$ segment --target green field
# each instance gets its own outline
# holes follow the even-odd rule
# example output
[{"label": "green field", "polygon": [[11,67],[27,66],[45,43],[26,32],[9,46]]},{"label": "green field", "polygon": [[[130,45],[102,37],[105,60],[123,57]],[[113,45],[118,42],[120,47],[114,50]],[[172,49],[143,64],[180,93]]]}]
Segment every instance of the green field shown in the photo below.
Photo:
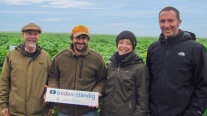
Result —
[{"label": "green field", "polygon": [[[68,33],[44,33],[40,35],[40,36],[38,44],[46,51],[48,52],[51,57],[51,58],[59,52],[64,49],[68,48],[68,47],[71,42]],[[89,42],[89,47],[98,52],[103,56],[106,63],[110,62],[109,61],[109,59],[116,50],[116,42],[115,44],[116,35],[97,35],[93,34],[95,35],[91,35],[91,39]],[[15,45],[16,46],[23,42],[23,40],[21,34],[21,33],[1,32],[0,33],[0,66],[2,66],[5,56],[9,50],[9,46],[11,45]],[[156,38],[150,37],[140,37],[138,38],[137,39],[137,47],[135,48],[138,55],[145,61],[147,49],[149,45],[150,44],[155,41],[156,41]]]},{"label": "green field", "polygon": [[[43,33],[42,35],[41,33],[39,40],[38,45],[40,45],[44,50],[48,52],[52,59],[58,52],[59,52],[64,49],[68,48],[68,47],[71,42],[69,36],[71,35],[68,33]],[[116,42],[115,44],[116,35],[97,35],[93,34],[92,36],[91,34],[91,39],[89,42],[89,47],[98,52],[103,56],[106,63],[109,63],[109,59],[116,50]],[[4,59],[6,55],[9,50],[10,45],[14,45],[16,46],[23,42],[23,40],[21,34],[22,33],[12,32],[0,32],[0,73],[1,71]],[[145,62],[148,46],[152,43],[158,39],[154,37],[137,37],[137,45],[135,49],[136,52],[144,61]],[[197,41],[201,43],[207,48],[207,39],[202,38],[204,39],[197,38],[196,42]],[[203,116],[207,116],[207,111],[206,111]]]}]

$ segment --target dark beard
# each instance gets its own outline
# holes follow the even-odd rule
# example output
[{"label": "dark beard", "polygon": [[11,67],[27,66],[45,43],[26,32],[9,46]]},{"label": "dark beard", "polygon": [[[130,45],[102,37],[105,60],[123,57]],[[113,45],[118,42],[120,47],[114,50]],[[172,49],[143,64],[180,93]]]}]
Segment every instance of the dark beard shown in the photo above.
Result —
[{"label": "dark beard", "polygon": [[89,46],[84,43],[81,44],[85,44],[84,45],[83,49],[78,49],[76,45],[77,44],[79,43],[75,43],[74,47],[75,47],[78,52],[82,52],[86,50],[85,49]]}]

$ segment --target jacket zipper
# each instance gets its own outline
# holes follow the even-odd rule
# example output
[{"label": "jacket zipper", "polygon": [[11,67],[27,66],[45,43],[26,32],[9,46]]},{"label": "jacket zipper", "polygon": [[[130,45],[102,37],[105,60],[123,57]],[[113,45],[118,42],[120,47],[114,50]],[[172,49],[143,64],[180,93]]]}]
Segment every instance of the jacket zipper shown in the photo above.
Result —
[{"label": "jacket zipper", "polygon": [[[169,49],[168,44],[166,39],[165,45],[166,49],[164,57],[164,63],[163,70],[164,68],[163,74],[162,83],[165,83],[166,73],[167,69],[167,65],[168,59]],[[160,110],[162,109],[158,109],[158,110],[160,114]]]},{"label": "jacket zipper", "polygon": [[[114,95],[114,91],[117,80],[117,77],[114,82],[113,90],[112,94],[113,92],[111,100],[112,102],[113,101]],[[112,103],[111,101],[110,108],[110,111],[109,111],[111,115],[111,109]],[[118,73],[120,69],[120,65],[117,70]],[[118,78],[118,74],[117,72],[117,76]]]},{"label": "jacket zipper", "polygon": [[[76,76],[78,63],[79,57],[77,57],[76,61],[76,65],[75,69],[76,67],[75,74],[74,87],[74,91],[76,88],[76,79],[77,77]],[[75,106],[73,104],[73,115],[75,116]]]},{"label": "jacket zipper", "polygon": [[[169,51],[168,48],[169,48],[167,43],[167,39],[165,43],[166,47],[166,50],[164,60],[164,68],[163,66],[164,70],[163,77],[165,78],[166,73],[167,63],[168,60],[167,59]],[[164,82],[164,81],[163,80],[163,82]]]},{"label": "jacket zipper", "polygon": [[74,89],[76,89],[76,79],[77,77],[76,76],[77,70],[78,66],[77,68],[78,64],[78,59],[80,58],[77,58],[76,61],[76,65],[75,69],[76,67],[75,74],[75,78],[74,83],[75,81],[74,85]]},{"label": "jacket zipper", "polygon": [[26,112],[25,111],[26,115],[28,115],[27,108],[27,81],[28,77],[27,79],[28,73],[28,69],[30,64],[32,60],[31,57],[29,57],[29,61],[27,65],[26,76],[25,75],[26,79],[26,86],[25,90],[26,88],[25,95],[25,110]]},{"label": "jacket zipper", "polygon": [[131,96],[131,98],[129,106],[129,112],[131,115],[132,116],[133,114],[131,108],[132,110],[132,102],[133,96]]}]

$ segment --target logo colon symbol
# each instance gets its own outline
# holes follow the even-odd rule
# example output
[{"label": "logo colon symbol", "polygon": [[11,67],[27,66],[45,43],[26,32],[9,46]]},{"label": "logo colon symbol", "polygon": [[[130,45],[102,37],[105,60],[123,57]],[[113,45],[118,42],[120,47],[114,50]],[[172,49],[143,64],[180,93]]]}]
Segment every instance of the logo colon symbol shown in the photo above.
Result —
[{"label": "logo colon symbol", "polygon": [[50,94],[56,94],[56,90],[50,90]]}]

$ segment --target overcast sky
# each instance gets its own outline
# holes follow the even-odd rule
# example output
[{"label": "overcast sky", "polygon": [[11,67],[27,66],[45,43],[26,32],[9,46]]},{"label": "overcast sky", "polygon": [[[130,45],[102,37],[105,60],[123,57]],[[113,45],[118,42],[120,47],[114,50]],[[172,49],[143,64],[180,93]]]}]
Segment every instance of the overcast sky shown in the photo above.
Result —
[{"label": "overcast sky", "polygon": [[184,30],[190,31],[194,33],[199,37],[203,37],[207,38],[207,12],[206,8],[207,4],[207,0],[0,0],[0,31],[19,31],[20,33],[22,27],[28,23],[33,22],[37,24],[42,28],[43,32],[63,32],[70,33],[73,27],[80,24],[85,25],[89,28],[89,32],[93,34],[117,34],[124,30],[130,30],[138,36],[159,36],[160,32],[158,21],[158,14],[161,9],[167,6],[174,6],[180,11],[181,15],[182,22],[180,28]]}]

